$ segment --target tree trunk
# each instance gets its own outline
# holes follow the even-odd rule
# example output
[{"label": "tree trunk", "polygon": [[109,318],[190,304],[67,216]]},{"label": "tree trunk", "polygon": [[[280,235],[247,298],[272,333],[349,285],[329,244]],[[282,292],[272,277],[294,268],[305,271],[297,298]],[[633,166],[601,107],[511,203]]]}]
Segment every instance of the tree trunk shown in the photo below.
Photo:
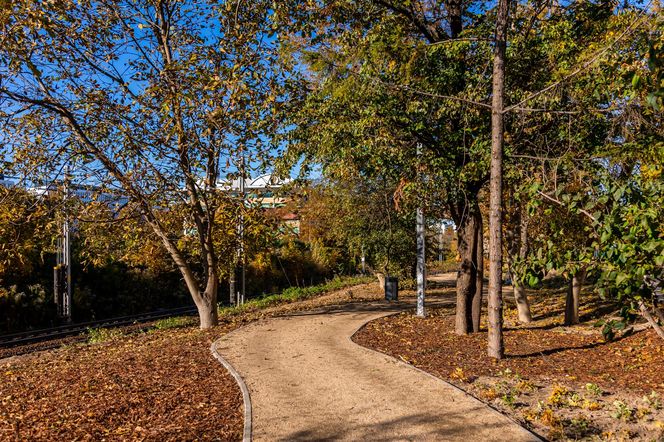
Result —
[{"label": "tree trunk", "polygon": [[380,289],[383,289],[384,291],[385,285],[385,274],[383,273],[375,273],[375,275],[377,278]]},{"label": "tree trunk", "polygon": [[456,283],[456,306],[455,329],[456,334],[462,335],[469,333],[471,325],[469,319],[471,307],[468,302],[475,291],[475,270],[472,255],[474,236],[471,217],[466,216],[462,222],[462,224],[458,224],[457,233],[458,251],[461,261]]},{"label": "tree trunk", "polygon": [[219,283],[216,266],[216,258],[214,254],[212,242],[209,240],[211,234],[205,239],[206,269],[207,274],[205,292],[200,291],[199,282],[196,277],[190,266],[165,232],[165,231],[156,218],[152,213],[146,210],[145,213],[148,223],[158,237],[159,237],[180,271],[189,292],[197,308],[199,315],[201,329],[210,328],[218,324],[217,300]]},{"label": "tree trunk", "polygon": [[573,290],[574,278],[572,277],[569,281],[568,289],[567,291],[565,308],[564,325],[570,325],[578,323],[578,315],[575,311],[574,305]]},{"label": "tree trunk", "polygon": [[513,280],[513,292],[517,308],[519,322],[523,324],[527,324],[532,322],[532,318],[528,299],[525,291],[525,287],[520,283]]},{"label": "tree trunk", "polygon": [[[519,275],[516,275],[513,270],[511,273],[512,278],[513,292],[517,308],[519,323],[526,324],[532,322],[532,318],[528,299],[526,294],[525,287],[519,280]],[[519,245],[518,256],[520,261],[523,262],[527,257],[529,244],[528,243],[528,218],[526,213],[524,213],[519,207]]]},{"label": "tree trunk", "polygon": [[476,333],[480,331],[481,312],[483,296],[484,278],[484,255],[483,238],[483,224],[481,214],[478,210],[476,222],[476,226],[475,253],[474,253],[476,265],[475,286],[472,302],[472,332]]},{"label": "tree trunk", "polygon": [[197,306],[200,322],[200,329],[208,329],[218,325],[218,311],[216,303],[216,299],[213,303],[209,302],[205,302]]},{"label": "tree trunk", "polygon": [[664,325],[664,313],[661,308],[657,307],[657,305],[655,305],[654,310],[656,314],[659,319],[659,321],[663,323]]},{"label": "tree trunk", "polygon": [[461,202],[454,213],[462,215],[456,217],[458,250],[461,261],[456,286],[457,294],[455,328],[456,333],[462,335],[474,331],[472,318],[473,306],[473,301],[477,292],[477,275],[478,265],[477,261],[478,219],[481,224],[481,216],[478,204],[474,202]]},{"label": "tree trunk", "polygon": [[504,130],[503,114],[504,106],[505,62],[509,0],[499,0],[497,11],[494,53],[492,95],[492,111],[491,124],[492,130],[490,190],[489,229],[490,234],[489,249],[490,268],[489,273],[488,308],[489,325],[488,340],[488,355],[493,358],[502,359],[504,355],[502,306],[502,169]]},{"label": "tree trunk", "polygon": [[652,316],[650,312],[647,307],[642,300],[639,305],[642,316],[644,317],[653,328],[660,338],[664,339],[664,330],[657,322]]},{"label": "tree trunk", "polygon": [[207,278],[205,290],[198,298],[195,302],[199,315],[201,329],[207,329],[218,325],[218,312],[217,305],[219,281],[215,267],[208,267],[207,272],[208,276]]},{"label": "tree trunk", "polygon": [[579,308],[581,288],[584,283],[586,274],[585,270],[580,270],[574,274],[570,280],[566,299],[565,316],[564,321],[565,325],[573,325],[579,323]]}]

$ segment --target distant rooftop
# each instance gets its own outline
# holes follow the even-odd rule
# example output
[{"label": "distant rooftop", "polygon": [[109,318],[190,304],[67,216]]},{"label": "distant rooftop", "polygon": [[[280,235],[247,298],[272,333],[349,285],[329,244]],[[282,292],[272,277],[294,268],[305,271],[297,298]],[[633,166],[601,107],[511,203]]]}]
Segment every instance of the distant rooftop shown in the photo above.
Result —
[{"label": "distant rooftop", "polygon": [[[291,179],[281,179],[269,174],[265,174],[254,178],[249,178],[245,179],[245,191],[255,190],[277,189],[291,182]],[[230,188],[233,190],[240,190],[241,178],[237,178],[231,182]],[[228,187],[227,182],[219,181],[218,186],[223,189]]]}]

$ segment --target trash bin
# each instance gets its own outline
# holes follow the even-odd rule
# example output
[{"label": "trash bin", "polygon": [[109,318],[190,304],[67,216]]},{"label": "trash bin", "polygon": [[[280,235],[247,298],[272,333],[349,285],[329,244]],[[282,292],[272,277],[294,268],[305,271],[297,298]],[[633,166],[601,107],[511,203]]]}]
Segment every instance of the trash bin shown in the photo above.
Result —
[{"label": "trash bin", "polygon": [[398,301],[398,277],[391,277],[389,276],[385,278],[385,286],[384,284],[385,292],[385,299],[388,301]]}]

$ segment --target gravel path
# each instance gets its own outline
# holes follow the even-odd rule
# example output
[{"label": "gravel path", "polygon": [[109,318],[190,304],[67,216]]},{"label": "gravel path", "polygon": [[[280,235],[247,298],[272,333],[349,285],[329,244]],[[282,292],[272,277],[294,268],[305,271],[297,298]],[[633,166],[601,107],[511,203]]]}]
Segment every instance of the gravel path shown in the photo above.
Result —
[{"label": "gravel path", "polygon": [[315,312],[305,312],[250,324],[217,341],[216,348],[223,358],[230,362],[244,379],[251,395],[253,422],[253,439],[257,441],[336,440],[428,440],[505,441],[538,440],[533,435],[504,416],[448,384],[394,359],[359,346],[350,340],[353,333],[366,322],[407,307],[406,304],[357,303]]}]

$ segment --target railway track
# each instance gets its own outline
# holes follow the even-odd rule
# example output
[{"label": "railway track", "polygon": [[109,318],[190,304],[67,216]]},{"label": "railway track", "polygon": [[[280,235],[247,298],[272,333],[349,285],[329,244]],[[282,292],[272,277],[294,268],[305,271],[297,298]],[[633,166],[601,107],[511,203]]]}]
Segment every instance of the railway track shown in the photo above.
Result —
[{"label": "railway track", "polygon": [[188,315],[196,312],[196,307],[183,307],[181,308],[163,310],[137,315],[119,317],[96,321],[66,325],[50,328],[10,334],[0,336],[0,348],[10,348],[33,344],[47,341],[56,340],[85,333],[89,328],[102,328],[121,327],[141,323],[149,322],[170,317],[177,316]]}]

